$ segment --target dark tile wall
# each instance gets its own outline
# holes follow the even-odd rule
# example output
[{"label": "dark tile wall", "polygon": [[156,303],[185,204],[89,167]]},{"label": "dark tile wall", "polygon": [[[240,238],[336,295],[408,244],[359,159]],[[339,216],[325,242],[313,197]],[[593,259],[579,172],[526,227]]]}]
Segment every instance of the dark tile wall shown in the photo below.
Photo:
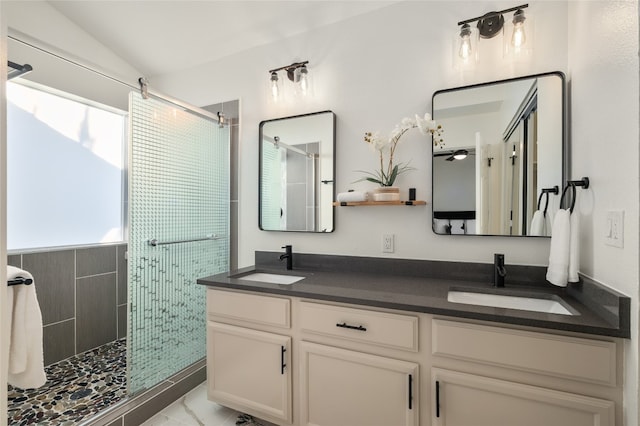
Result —
[{"label": "dark tile wall", "polygon": [[125,256],[127,244],[104,246],[30,253],[12,254],[8,256],[8,264],[25,269],[33,275],[43,319],[43,341],[45,366],[71,356],[126,336],[127,302],[127,265]]}]

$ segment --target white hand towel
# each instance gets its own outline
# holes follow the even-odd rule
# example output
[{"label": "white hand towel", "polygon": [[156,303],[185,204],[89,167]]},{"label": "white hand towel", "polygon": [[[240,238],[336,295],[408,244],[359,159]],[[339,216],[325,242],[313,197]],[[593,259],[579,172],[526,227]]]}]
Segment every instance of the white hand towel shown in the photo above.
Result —
[{"label": "white hand towel", "polygon": [[549,208],[544,218],[545,224],[544,226],[545,232],[543,235],[550,236],[552,236],[552,232],[554,215],[551,209],[552,208]]},{"label": "white hand towel", "polygon": [[557,286],[566,287],[568,278],[569,257],[570,235],[570,214],[569,210],[560,209],[555,215],[552,232],[549,262],[546,278],[549,282]]},{"label": "white hand towel", "polygon": [[544,219],[543,212],[539,210],[536,210],[533,215],[530,228],[530,235],[535,236],[541,236],[545,235],[544,228]]},{"label": "white hand towel", "polygon": [[367,201],[368,197],[368,193],[359,191],[353,191],[347,192],[338,193],[337,198],[337,202],[360,202]]},{"label": "white hand towel", "polygon": [[[46,381],[46,374],[44,370],[42,318],[35,288],[35,281],[30,285],[22,285],[8,286],[8,320],[10,328],[8,382],[13,386],[24,389],[41,387]],[[18,268],[7,266],[7,281],[19,278],[33,279],[31,274]]]},{"label": "white hand towel", "polygon": [[573,283],[575,282],[579,282],[579,277],[578,273],[579,267],[579,225],[579,212],[576,204],[573,212],[570,216],[570,239],[569,254],[568,277],[568,281]]}]

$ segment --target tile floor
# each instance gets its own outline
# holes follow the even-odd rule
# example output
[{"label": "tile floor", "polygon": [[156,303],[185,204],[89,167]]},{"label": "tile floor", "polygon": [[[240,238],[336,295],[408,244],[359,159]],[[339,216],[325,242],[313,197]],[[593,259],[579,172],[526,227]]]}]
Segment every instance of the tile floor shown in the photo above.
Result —
[{"label": "tile floor", "polygon": [[246,417],[238,417],[242,415],[235,411],[212,402],[207,399],[206,383],[203,383],[145,422],[141,426],[243,426],[276,426],[271,423],[257,419],[249,419]]},{"label": "tile floor", "polygon": [[121,339],[45,367],[48,380],[45,385],[37,389],[21,389],[8,386],[8,423],[13,426],[19,426],[37,424],[41,426],[60,426],[73,425],[118,402],[126,396],[126,339]]}]

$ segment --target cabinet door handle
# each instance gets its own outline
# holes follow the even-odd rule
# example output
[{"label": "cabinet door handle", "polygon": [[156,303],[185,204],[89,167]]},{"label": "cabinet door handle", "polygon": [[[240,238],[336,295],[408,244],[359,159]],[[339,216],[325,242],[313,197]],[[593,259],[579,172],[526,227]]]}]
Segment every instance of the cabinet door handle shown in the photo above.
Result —
[{"label": "cabinet door handle", "polygon": [[410,373],[408,376],[408,409],[411,410],[412,410],[413,391],[412,392],[413,385],[412,380],[413,382],[412,376]]},{"label": "cabinet door handle", "polygon": [[440,388],[439,381],[436,381],[435,384],[435,388],[436,408],[436,417],[439,418],[440,416]]},{"label": "cabinet door handle", "polygon": [[344,323],[338,323],[337,322],[336,327],[351,329],[361,331],[367,331],[367,329],[363,326],[362,325],[356,326],[346,324],[346,322],[342,322]]},{"label": "cabinet door handle", "polygon": [[283,346],[281,346],[281,374],[284,374],[285,369],[286,365],[285,360],[285,356],[286,348]]}]

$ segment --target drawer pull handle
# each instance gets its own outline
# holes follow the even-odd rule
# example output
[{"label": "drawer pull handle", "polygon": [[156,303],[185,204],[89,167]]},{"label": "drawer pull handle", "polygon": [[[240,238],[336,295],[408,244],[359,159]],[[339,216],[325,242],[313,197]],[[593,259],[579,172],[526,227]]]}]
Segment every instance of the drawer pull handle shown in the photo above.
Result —
[{"label": "drawer pull handle", "polygon": [[338,323],[337,322],[336,327],[351,329],[361,331],[367,331],[367,329],[363,326],[362,325],[356,326],[346,324],[346,322],[342,322],[344,323]]},{"label": "drawer pull handle", "polygon": [[284,375],[285,371],[286,364],[285,361],[285,356],[286,348],[283,346],[281,346],[281,374]]},{"label": "drawer pull handle", "polygon": [[411,410],[412,410],[413,391],[412,389],[413,387],[413,383],[412,376],[410,373],[408,376],[408,409]]},{"label": "drawer pull handle", "polygon": [[439,418],[440,416],[440,385],[439,381],[436,381],[435,384],[435,389],[436,409],[436,417]]}]

